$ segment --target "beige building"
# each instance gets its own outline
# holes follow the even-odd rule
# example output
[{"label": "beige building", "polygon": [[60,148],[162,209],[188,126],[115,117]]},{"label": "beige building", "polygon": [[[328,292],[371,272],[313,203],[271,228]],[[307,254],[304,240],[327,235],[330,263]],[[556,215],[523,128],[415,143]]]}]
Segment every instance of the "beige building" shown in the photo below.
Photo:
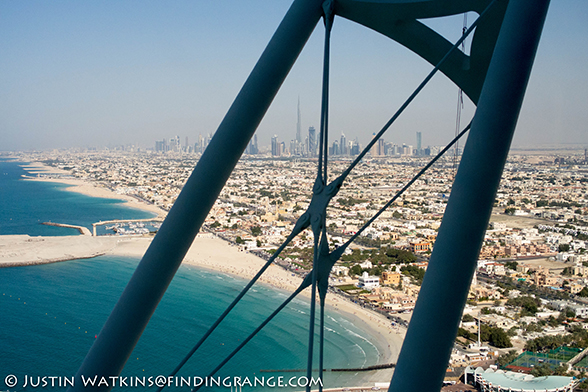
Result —
[{"label": "beige building", "polygon": [[384,271],[381,276],[382,284],[385,285],[397,286],[400,284],[401,278],[401,274],[397,272]]}]

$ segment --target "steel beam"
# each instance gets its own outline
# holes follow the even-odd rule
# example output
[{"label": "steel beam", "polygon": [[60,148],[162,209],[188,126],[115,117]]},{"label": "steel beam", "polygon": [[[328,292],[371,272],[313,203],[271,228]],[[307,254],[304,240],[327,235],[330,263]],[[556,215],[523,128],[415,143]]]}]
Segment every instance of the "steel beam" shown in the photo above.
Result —
[{"label": "steel beam", "polygon": [[295,0],[230,108],[196,167],[140,263],[77,373],[73,391],[110,390],[112,387],[84,388],[81,377],[106,377],[119,375],[200,228],[281,85],[322,15],[322,0]]},{"label": "steel beam", "polygon": [[440,391],[477,261],[516,124],[550,0],[510,0],[483,87],[475,116],[438,236],[389,389],[392,392],[423,391]]}]

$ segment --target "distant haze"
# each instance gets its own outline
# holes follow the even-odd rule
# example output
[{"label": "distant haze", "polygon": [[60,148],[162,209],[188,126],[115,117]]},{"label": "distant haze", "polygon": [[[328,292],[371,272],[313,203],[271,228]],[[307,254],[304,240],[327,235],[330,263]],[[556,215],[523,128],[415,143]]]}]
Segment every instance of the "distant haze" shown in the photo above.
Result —
[{"label": "distant haze", "polygon": [[[24,150],[133,144],[143,147],[153,147],[156,140],[178,136],[194,143],[199,136],[214,132],[291,3],[287,0],[227,1],[108,1],[104,2],[3,0],[0,5],[0,150]],[[336,18],[332,37],[331,100],[330,132],[332,141],[344,133],[349,141],[358,138],[364,145],[381,127],[431,69],[430,65],[396,43],[374,32],[341,18]],[[574,143],[587,146],[588,100],[588,3],[584,0],[559,0],[552,1],[513,145]],[[300,98],[302,132],[304,136],[309,126],[319,126],[323,24],[319,24],[258,130],[259,145],[268,145],[273,134],[287,143],[296,136],[297,103]],[[422,146],[445,144],[455,132],[457,88],[440,73],[385,137],[386,141],[416,145],[416,131],[422,132]],[[460,36],[463,17],[458,16],[428,23],[454,42]],[[474,106],[467,102],[461,119],[464,125],[472,115]],[[467,20],[472,23],[476,15],[470,13]]]}]

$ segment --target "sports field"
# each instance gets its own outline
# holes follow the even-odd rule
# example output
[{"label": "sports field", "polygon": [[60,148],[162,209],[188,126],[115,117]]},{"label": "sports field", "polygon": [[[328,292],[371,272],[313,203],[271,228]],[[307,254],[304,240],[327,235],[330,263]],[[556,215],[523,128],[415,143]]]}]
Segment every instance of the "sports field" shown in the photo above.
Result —
[{"label": "sports field", "polygon": [[[565,347],[560,347],[545,353],[537,353],[525,351],[521,354],[512,362],[505,366],[505,368],[533,368],[545,364],[549,365],[553,369],[559,367],[562,363],[566,363],[580,352],[580,349]],[[579,364],[586,361],[585,357]],[[588,364],[584,365],[588,367]]]}]

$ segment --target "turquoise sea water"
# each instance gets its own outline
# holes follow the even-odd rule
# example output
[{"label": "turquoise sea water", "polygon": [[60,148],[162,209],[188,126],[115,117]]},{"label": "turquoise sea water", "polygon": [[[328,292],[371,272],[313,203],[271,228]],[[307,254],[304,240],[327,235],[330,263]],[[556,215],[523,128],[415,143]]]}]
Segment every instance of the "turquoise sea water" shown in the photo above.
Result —
[{"label": "turquoise sea water", "polygon": [[[43,388],[23,387],[24,377],[51,376],[72,377],[76,371],[137,265],[139,259],[104,256],[87,260],[78,260],[38,266],[0,269],[0,308],[2,316],[0,331],[0,390],[38,390]],[[203,334],[247,282],[229,275],[183,266],[178,272],[123,371],[124,377],[154,377],[168,374]],[[295,301],[281,313],[217,374],[223,377],[282,377],[286,379],[306,374],[284,371],[305,368],[308,336],[308,303],[302,299]],[[179,374],[186,377],[205,376],[287,297],[287,293],[256,285]],[[377,363],[379,352],[365,333],[337,313],[328,313],[326,323],[325,368],[341,368],[358,367]],[[326,372],[325,387],[354,385],[358,374]],[[69,194],[58,188],[43,189],[49,199],[56,201],[65,209],[70,208]],[[20,233],[35,225],[35,217],[28,217],[30,224],[14,223]],[[7,375],[17,375],[18,385],[8,389],[5,383]],[[2,207],[2,223],[7,215],[19,216]],[[79,222],[91,221],[94,217],[84,216],[80,211]],[[203,390],[227,390],[231,388],[204,388]],[[115,209],[121,207],[116,203],[105,203]],[[280,388],[276,390],[300,390],[304,388]],[[32,185],[48,185],[38,182],[25,182]],[[0,186],[4,195],[11,192]],[[246,391],[263,389],[243,387]],[[93,199],[99,205],[104,199]],[[2,234],[15,234],[6,229]],[[177,390],[190,390],[185,387]]]},{"label": "turquoise sea water", "polygon": [[21,167],[22,163],[0,159],[0,235],[13,234],[28,234],[32,236],[51,236],[74,235],[80,234],[76,229],[42,225],[41,222],[48,221],[87,227],[92,230],[91,224],[103,220],[152,218],[154,214],[144,211],[126,207],[122,200],[89,197],[82,194],[67,191],[67,185],[49,182],[27,181],[22,180],[22,175],[29,174]]}]

